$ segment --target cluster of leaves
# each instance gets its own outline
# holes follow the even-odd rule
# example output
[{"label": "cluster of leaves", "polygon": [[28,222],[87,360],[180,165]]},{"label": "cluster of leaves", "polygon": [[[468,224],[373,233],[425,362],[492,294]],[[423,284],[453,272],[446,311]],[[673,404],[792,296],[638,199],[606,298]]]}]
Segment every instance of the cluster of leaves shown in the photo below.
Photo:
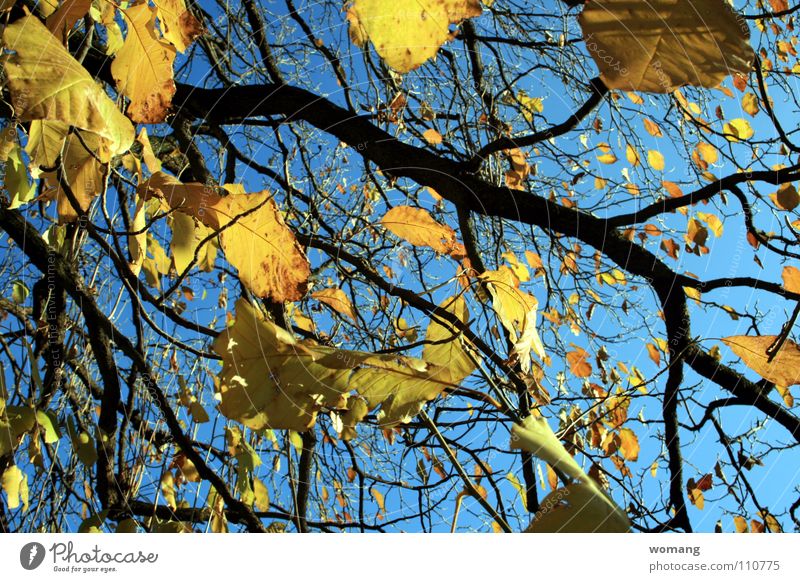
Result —
[{"label": "cluster of leaves", "polygon": [[[799,501],[754,489],[747,474],[796,445],[800,430],[790,386],[799,384],[800,347],[790,338],[799,307],[773,336],[760,334],[775,316],[739,296],[718,304],[714,290],[740,286],[800,302],[800,271],[781,263],[799,256],[796,146],[768,89],[795,103],[787,78],[797,73],[793,10],[784,1],[754,2],[745,20],[723,0],[593,0],[576,10],[569,1],[555,11],[502,0],[355,0],[344,8],[327,1],[299,11],[292,0],[274,14],[250,0],[240,10],[173,0],[115,3],[104,0],[50,0],[2,5],[4,202],[0,214],[5,253],[2,350],[0,368],[0,470],[6,503],[0,506],[0,529],[99,531],[286,530],[457,528],[463,499],[469,499],[468,529],[600,532],[686,530],[713,511],[721,530],[779,531],[796,518]],[[737,272],[745,252],[753,252],[753,269],[782,270],[783,285]],[[721,347],[726,345],[760,380],[724,366]],[[745,333],[714,320],[717,313],[750,324]],[[767,425],[787,431],[794,443],[771,439]],[[710,430],[718,453],[696,452]],[[716,243],[724,237],[745,242],[732,253]],[[731,270],[708,265],[712,250]]]}]

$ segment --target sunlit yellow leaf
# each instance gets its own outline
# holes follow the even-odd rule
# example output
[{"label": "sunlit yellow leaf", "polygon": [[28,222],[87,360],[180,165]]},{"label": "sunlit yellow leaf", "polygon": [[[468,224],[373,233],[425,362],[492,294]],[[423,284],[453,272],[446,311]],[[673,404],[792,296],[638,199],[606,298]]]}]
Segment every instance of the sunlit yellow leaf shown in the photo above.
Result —
[{"label": "sunlit yellow leaf", "polygon": [[348,317],[355,323],[357,318],[351,302],[346,293],[341,288],[329,288],[313,292],[311,297],[327,305],[339,313]]},{"label": "sunlit yellow leaf", "polygon": [[21,121],[44,120],[54,121],[93,133],[102,138],[104,148],[109,157],[128,150],[134,139],[134,128],[128,119],[118,111],[117,107],[90,75],[67,51],[35,16],[26,16],[5,27],[3,38],[6,47],[13,52],[4,62],[15,115]]},{"label": "sunlit yellow leaf", "polygon": [[[424,360],[444,367],[450,381],[457,384],[470,375],[476,368],[475,360],[480,361],[477,354],[470,355],[465,347],[465,341],[460,332],[453,325],[432,317],[425,334],[426,343],[422,356]],[[469,320],[469,312],[463,296],[446,298],[439,307],[448,313],[455,315],[462,323],[467,324]]]},{"label": "sunlit yellow leaf", "polygon": [[746,140],[752,137],[755,133],[752,127],[748,121],[742,118],[736,118],[724,124],[723,131],[726,135],[726,138],[731,141],[737,141]]},{"label": "sunlit yellow leaf", "polygon": [[184,52],[191,43],[204,32],[201,24],[186,7],[185,0],[153,0],[158,10],[158,18],[163,24],[163,37],[174,45],[179,52]]},{"label": "sunlit yellow leaf", "polygon": [[122,11],[128,28],[124,43],[111,64],[111,71],[119,91],[131,100],[128,110],[128,114],[132,120],[138,123],[158,123],[163,121],[171,109],[171,101],[176,89],[172,68],[177,50],[170,44],[161,40],[155,26],[157,9],[145,3],[129,7]]},{"label": "sunlit yellow leaf", "polygon": [[[382,426],[389,427],[408,421],[421,410],[425,403],[441,394],[451,384],[442,368],[418,359],[390,354],[382,355],[338,349],[317,344],[310,340],[298,341],[285,330],[272,323],[243,298],[236,302],[236,321],[214,341],[213,348],[223,359],[223,368],[219,378],[220,412],[225,416],[238,421],[255,430],[266,428],[287,429],[303,432],[315,424],[317,414],[323,405],[340,408],[363,402],[359,414],[341,416],[343,425],[351,430],[367,411],[380,407],[379,420]],[[353,388],[360,397],[348,395]]]},{"label": "sunlit yellow leaf", "polygon": [[22,503],[23,511],[27,511],[28,503],[28,477],[15,465],[11,465],[2,473],[2,488],[7,497],[6,502],[9,509],[17,509]]},{"label": "sunlit yellow leaf", "polygon": [[267,191],[251,194],[236,192],[222,196],[215,188],[197,183],[183,184],[174,177],[160,172],[152,175],[139,189],[145,198],[158,197],[170,207],[190,215],[214,231],[222,231],[220,237],[227,260],[236,267],[244,284],[259,297],[269,297],[278,302],[299,300],[305,293],[310,270],[308,261],[290,229],[286,225],[274,200]]},{"label": "sunlit yellow leaf", "polygon": [[635,461],[638,459],[640,447],[638,439],[635,433],[630,429],[624,428],[619,431],[620,441],[620,452],[625,459],[629,461]]},{"label": "sunlit yellow leaf", "polygon": [[757,115],[759,108],[759,102],[757,97],[752,93],[747,92],[742,98],[742,106],[743,110],[751,116]]},{"label": "sunlit yellow leaf", "polygon": [[426,210],[407,206],[397,206],[388,211],[381,220],[381,224],[397,236],[416,246],[428,246],[440,253],[447,254],[452,252],[456,244],[455,230],[436,221]]},{"label": "sunlit yellow leaf", "polygon": [[360,44],[368,38],[374,46],[376,51],[390,67],[402,74],[416,68],[435,55],[442,44],[450,39],[449,25],[481,14],[482,10],[479,0],[355,0],[349,17],[353,42]]},{"label": "sunlit yellow leaf", "polygon": [[434,129],[428,129],[423,133],[423,137],[426,142],[432,145],[437,145],[441,144],[443,140],[442,136],[439,132]]},{"label": "sunlit yellow leaf", "polygon": [[648,157],[648,164],[655,170],[659,171],[663,171],[665,167],[665,161],[663,155],[659,151],[653,150],[649,150],[647,155]]}]

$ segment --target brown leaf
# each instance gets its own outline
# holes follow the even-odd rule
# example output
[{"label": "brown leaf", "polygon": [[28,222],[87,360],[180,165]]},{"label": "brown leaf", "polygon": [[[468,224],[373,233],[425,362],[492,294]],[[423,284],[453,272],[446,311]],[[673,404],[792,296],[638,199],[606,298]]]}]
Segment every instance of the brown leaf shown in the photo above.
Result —
[{"label": "brown leaf", "polygon": [[585,378],[590,376],[592,372],[592,365],[588,362],[589,354],[584,349],[577,347],[575,348],[577,349],[567,352],[566,357],[573,375],[580,378]]},{"label": "brown leaf", "polygon": [[82,18],[87,14],[92,5],[92,0],[64,0],[56,11],[47,17],[45,24],[48,29],[60,41],[65,44],[67,33],[72,30],[77,21]]},{"label": "brown leaf", "polygon": [[782,272],[783,286],[787,291],[795,293],[800,293],[800,270],[793,266],[785,266]]},{"label": "brown leaf", "polygon": [[660,365],[661,359],[660,351],[658,349],[655,345],[651,343],[647,343],[646,348],[648,352],[650,358],[657,366]]},{"label": "brown leaf", "polygon": [[773,360],[769,363],[766,351],[776,340],[778,336],[731,336],[722,340],[751,369],[769,381],[782,386],[788,386],[800,384],[800,347],[791,340],[787,339]]},{"label": "brown leaf", "polygon": [[201,24],[187,8],[184,0],[154,0],[158,13],[158,17],[163,26],[163,37],[174,45],[178,52],[183,53],[194,40],[203,34],[204,30]]}]

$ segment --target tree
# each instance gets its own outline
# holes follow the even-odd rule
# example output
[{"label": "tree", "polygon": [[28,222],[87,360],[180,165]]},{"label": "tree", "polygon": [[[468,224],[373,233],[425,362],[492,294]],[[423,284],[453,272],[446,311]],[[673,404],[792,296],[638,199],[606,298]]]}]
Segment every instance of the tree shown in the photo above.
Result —
[{"label": "tree", "polygon": [[795,7],[782,0],[738,2],[736,12],[723,0],[517,2],[513,0],[354,0],[350,3],[225,2],[67,0],[3,3],[3,167],[0,385],[0,528],[6,531],[450,531],[736,531],[797,530],[800,495],[795,473],[800,427],[792,395],[800,358],[794,327],[800,308],[797,130]]}]

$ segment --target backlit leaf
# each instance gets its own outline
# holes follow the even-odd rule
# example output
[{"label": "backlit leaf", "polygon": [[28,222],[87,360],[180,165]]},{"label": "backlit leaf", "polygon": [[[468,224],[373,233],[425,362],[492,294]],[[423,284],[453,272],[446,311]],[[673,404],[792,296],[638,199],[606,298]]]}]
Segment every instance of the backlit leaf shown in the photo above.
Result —
[{"label": "backlit leaf", "polygon": [[776,340],[778,336],[731,336],[722,340],[751,369],[769,381],[782,386],[788,386],[800,384],[800,347],[791,340],[787,339],[772,361],[768,362],[767,350]]},{"label": "backlit leaf", "polygon": [[388,211],[381,220],[381,224],[394,234],[415,246],[425,246],[430,247],[442,254],[449,254],[454,250],[456,243],[455,231],[451,228],[436,221],[426,210],[407,206],[397,206]]},{"label": "backlit leaf", "polygon": [[[459,331],[451,324],[439,321],[432,317],[425,335],[426,344],[422,356],[424,360],[441,366],[445,368],[452,383],[459,383],[476,369],[475,363],[465,348],[464,340]],[[469,312],[463,296],[446,298],[440,305],[443,310],[456,316],[462,323],[467,324],[469,320]],[[477,354],[473,357],[478,358]]]},{"label": "backlit leaf", "polygon": [[351,302],[347,295],[342,289],[336,288],[330,288],[312,292],[311,297],[330,307],[339,313],[349,318],[356,323],[357,318]]},{"label": "backlit leaf", "polygon": [[[317,344],[310,340],[300,341],[267,319],[243,298],[236,302],[236,321],[214,341],[214,349],[223,359],[223,368],[219,378],[220,410],[224,416],[238,421],[255,430],[266,428],[281,428],[302,432],[314,425],[317,413],[323,405],[341,408],[361,399],[346,396],[353,389],[362,397],[370,411],[380,407],[380,422],[386,428],[410,420],[426,402],[438,396],[449,386],[443,369],[419,359],[388,354],[382,355],[338,349]],[[342,417],[343,425],[348,426],[359,419]]]},{"label": "backlit leaf", "polygon": [[155,25],[157,9],[145,3],[129,7],[122,11],[128,28],[123,46],[117,53],[111,65],[111,71],[119,91],[131,100],[128,110],[128,114],[132,120],[138,123],[158,123],[164,120],[170,110],[172,98],[176,89],[172,69],[177,50],[170,44],[161,40]]},{"label": "backlit leaf", "polygon": [[357,43],[361,43],[368,38],[388,66],[402,74],[416,68],[435,55],[441,45],[451,38],[449,25],[481,14],[482,8],[478,0],[355,0],[350,17],[352,39]]},{"label": "backlit leaf", "polygon": [[55,121],[97,134],[103,140],[110,155],[116,155],[128,150],[134,139],[134,127],[90,75],[67,51],[35,16],[26,16],[5,27],[2,38],[7,48],[14,51],[4,62],[15,113],[21,121],[44,120]]},{"label": "backlit leaf", "polygon": [[748,74],[753,60],[747,29],[742,27],[733,11],[724,0],[651,0],[645,3],[632,3],[628,0],[595,0],[586,3],[579,20],[587,48],[601,72],[603,80],[610,89],[617,89],[668,93],[685,84],[709,88],[716,87],[726,76],[739,72]]},{"label": "backlit leaf", "polygon": [[286,225],[275,202],[267,191],[252,194],[229,193],[223,197],[216,189],[197,183],[183,184],[174,177],[161,173],[155,173],[140,188],[140,193],[146,197],[156,196],[165,201],[170,208],[177,209],[193,217],[215,232],[223,229],[220,237],[227,260],[236,267],[243,282],[258,297],[270,297],[277,302],[298,300],[305,294],[310,268],[308,261],[290,229]]}]

